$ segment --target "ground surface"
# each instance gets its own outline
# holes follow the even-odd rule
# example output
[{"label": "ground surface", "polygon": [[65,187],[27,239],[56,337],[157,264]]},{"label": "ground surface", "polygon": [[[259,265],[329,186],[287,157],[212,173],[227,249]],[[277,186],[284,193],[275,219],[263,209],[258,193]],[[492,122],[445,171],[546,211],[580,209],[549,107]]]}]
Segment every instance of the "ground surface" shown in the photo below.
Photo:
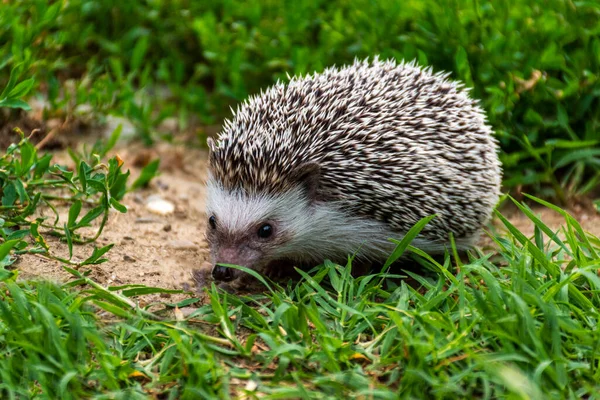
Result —
[{"label": "ground surface", "polygon": [[[204,239],[204,232],[206,217],[204,213],[204,180],[206,175],[207,155],[203,150],[161,143],[150,151],[140,146],[120,146],[115,150],[130,168],[134,178],[139,173],[140,165],[152,158],[161,157],[161,175],[153,181],[148,188],[127,195],[123,202],[130,209],[126,214],[112,213],[98,244],[103,245],[114,243],[114,247],[108,254],[109,262],[93,267],[91,277],[102,285],[117,286],[128,284],[139,284],[177,289],[188,287],[194,289],[191,277],[194,269],[201,269],[206,273],[208,266],[208,249]],[[64,281],[72,276],[62,269],[60,263],[32,255],[21,256],[15,265],[22,279],[40,278]],[[589,209],[574,207],[569,210],[586,229],[596,235],[600,235],[600,216]],[[503,212],[517,228],[527,235],[533,235],[533,225],[524,215],[512,208],[504,208]],[[175,205],[174,211],[166,216],[151,212],[147,206],[148,199],[158,197]],[[558,229],[564,220],[557,213],[538,206],[535,211],[552,229]],[[66,245],[55,239],[49,239],[51,247],[61,254],[67,254]],[[82,259],[91,253],[92,245],[76,247],[74,254]],[[58,152],[55,159],[68,164],[69,160],[63,152]]]},{"label": "ground surface", "polygon": [[[122,146],[115,151],[130,168],[134,179],[141,169],[136,166],[156,157],[161,158],[161,175],[153,180],[149,187],[127,195],[123,202],[129,209],[125,215],[113,210],[97,245],[116,244],[107,255],[110,261],[93,267],[90,277],[102,284],[109,286],[118,286],[126,284],[136,284],[180,289],[191,282],[191,272],[204,264],[208,253],[204,238],[204,187],[203,180],[206,168],[206,154],[200,150],[193,150],[171,145],[159,145],[150,151],[140,146]],[[60,263],[33,255],[23,255],[15,264],[21,279],[40,278],[63,281],[72,276],[62,268]],[[174,211],[166,215],[157,214],[148,209],[147,200],[156,196],[175,205]],[[74,259],[83,259],[91,254],[94,245],[75,246]],[[62,255],[67,255],[66,245],[48,235],[47,240],[53,250]],[[69,166],[70,159],[62,152],[56,154],[55,159]]]}]

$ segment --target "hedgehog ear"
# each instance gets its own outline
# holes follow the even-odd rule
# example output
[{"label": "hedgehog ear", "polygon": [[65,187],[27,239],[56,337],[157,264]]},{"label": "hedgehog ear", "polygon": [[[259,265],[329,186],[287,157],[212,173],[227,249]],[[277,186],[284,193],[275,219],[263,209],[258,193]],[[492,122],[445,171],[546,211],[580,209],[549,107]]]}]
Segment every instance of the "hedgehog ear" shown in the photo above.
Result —
[{"label": "hedgehog ear", "polygon": [[312,201],[316,200],[317,196],[317,191],[319,183],[320,175],[320,167],[317,163],[309,162],[303,164],[296,168],[294,175],[295,175],[295,181],[304,189],[309,200]]}]

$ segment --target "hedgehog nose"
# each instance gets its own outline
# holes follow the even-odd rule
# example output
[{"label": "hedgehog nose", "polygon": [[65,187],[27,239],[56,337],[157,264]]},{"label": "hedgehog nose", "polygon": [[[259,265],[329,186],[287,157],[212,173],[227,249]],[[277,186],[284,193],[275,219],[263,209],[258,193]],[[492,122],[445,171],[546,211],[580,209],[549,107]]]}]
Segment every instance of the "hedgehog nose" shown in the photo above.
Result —
[{"label": "hedgehog nose", "polygon": [[212,271],[212,275],[215,280],[227,282],[232,280],[233,276],[232,269],[223,266],[217,265],[215,265]]}]

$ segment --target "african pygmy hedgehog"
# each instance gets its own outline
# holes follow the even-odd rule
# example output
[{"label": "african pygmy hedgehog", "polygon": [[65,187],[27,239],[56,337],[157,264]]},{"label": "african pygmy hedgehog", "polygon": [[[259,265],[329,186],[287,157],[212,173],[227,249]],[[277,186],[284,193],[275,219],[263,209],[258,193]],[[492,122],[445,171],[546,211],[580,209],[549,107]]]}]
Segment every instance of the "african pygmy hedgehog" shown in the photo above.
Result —
[{"label": "african pygmy hedgehog", "polygon": [[[208,220],[207,235],[214,263],[242,265],[262,273],[283,262],[295,265],[317,264],[327,259],[343,263],[350,253],[367,262],[384,262],[395,246],[388,239],[399,239],[422,217],[437,214],[412,244],[431,254],[444,252],[452,232],[459,248],[466,249],[473,245],[499,197],[502,170],[497,155],[497,145],[482,109],[461,84],[447,79],[449,74],[420,68],[413,62],[380,61],[377,57],[371,62],[362,60],[338,69],[334,67],[313,75],[292,78],[288,84],[278,83],[261,94],[251,97],[238,108],[232,120],[227,120],[216,142],[209,140],[209,169],[207,207]],[[244,272],[217,265],[211,273],[216,280],[243,282]]]}]

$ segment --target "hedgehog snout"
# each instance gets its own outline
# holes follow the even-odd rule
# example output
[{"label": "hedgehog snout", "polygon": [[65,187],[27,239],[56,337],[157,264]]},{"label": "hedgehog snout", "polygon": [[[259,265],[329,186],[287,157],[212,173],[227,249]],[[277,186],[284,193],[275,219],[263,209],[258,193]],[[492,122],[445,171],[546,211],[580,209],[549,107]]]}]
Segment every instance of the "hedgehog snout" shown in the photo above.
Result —
[{"label": "hedgehog snout", "polygon": [[212,278],[218,281],[228,282],[232,280],[233,280],[233,272],[232,274],[233,269],[223,266],[219,265],[215,265],[212,271]]},{"label": "hedgehog snout", "polygon": [[235,279],[244,273],[237,269],[227,267],[219,264],[228,264],[241,266],[253,269],[261,256],[261,252],[255,249],[250,248],[247,246],[231,247],[227,246],[216,249],[214,260],[215,264],[212,271],[213,278],[218,281],[228,282]]}]

